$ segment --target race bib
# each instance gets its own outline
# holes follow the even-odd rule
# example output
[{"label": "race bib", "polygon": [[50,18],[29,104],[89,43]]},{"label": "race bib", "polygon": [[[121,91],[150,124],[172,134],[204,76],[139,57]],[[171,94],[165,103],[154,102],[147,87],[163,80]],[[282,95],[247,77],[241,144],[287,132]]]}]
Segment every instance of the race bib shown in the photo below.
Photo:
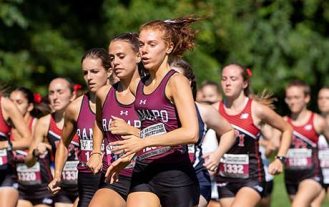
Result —
[{"label": "race bib", "polygon": [[[81,151],[79,155],[79,159],[81,162],[82,163],[86,164],[90,158],[90,155],[93,149],[93,140],[80,140],[80,149]],[[101,150],[103,153],[104,149],[104,144],[102,144],[101,146]]]},{"label": "race bib", "polygon": [[[106,160],[109,166],[111,165],[111,163],[118,159],[122,156],[123,156],[123,153],[119,154],[115,154],[111,152],[111,150],[113,146],[112,147],[109,143],[106,148]],[[134,167],[135,165],[135,160],[136,162],[135,156],[129,165],[125,167],[125,169],[129,169]]]},{"label": "race bib", "polygon": [[136,156],[134,156],[130,163],[124,168],[126,169],[133,169],[136,163]]},{"label": "race bib", "polygon": [[286,169],[307,169],[312,168],[312,150],[310,149],[289,149],[288,153],[287,154]]},{"label": "race bib", "polygon": [[2,165],[6,165],[8,162],[7,150],[6,149],[2,149],[1,151],[0,149],[0,167]]},{"label": "race bib", "polygon": [[245,154],[224,154],[224,156],[221,160],[220,164],[219,165],[219,175],[220,175],[224,177],[239,178],[248,178],[249,176],[249,156]]},{"label": "race bib", "polygon": [[145,138],[146,137],[158,135],[165,134],[166,132],[165,125],[162,123],[157,123],[159,124],[155,124],[147,127],[143,129],[140,133],[141,138]]},{"label": "race bib", "polygon": [[[162,154],[163,154],[171,149],[171,147],[170,146],[164,147],[158,147],[154,146],[156,147],[147,147],[142,150],[142,152],[138,157],[139,160],[143,160],[149,158]],[[165,126],[163,123],[159,123],[150,126],[143,129],[140,133],[141,138],[150,137],[158,135],[165,134],[166,132]]]},{"label": "race bib", "polygon": [[93,148],[93,141],[91,140],[80,140],[80,150],[81,148],[80,156],[80,160],[85,163],[90,159],[90,153],[92,152]]},{"label": "race bib", "polygon": [[109,166],[112,162],[113,162],[119,158],[119,154],[116,154],[112,153],[111,148],[112,150],[113,145],[112,147],[109,143],[106,147],[106,160]]},{"label": "race bib", "polygon": [[320,164],[321,168],[329,168],[329,149],[325,149],[327,150],[320,150],[319,153]]},{"label": "race bib", "polygon": [[77,184],[77,180],[78,174],[77,166],[79,162],[80,161],[67,161],[64,166],[62,174],[63,182],[63,183],[68,184]]},{"label": "race bib", "polygon": [[29,168],[28,166],[22,163],[17,163],[17,167],[16,167],[18,178],[18,182],[25,185],[32,185],[41,184],[41,178],[40,163],[38,162],[36,162],[33,166]]}]

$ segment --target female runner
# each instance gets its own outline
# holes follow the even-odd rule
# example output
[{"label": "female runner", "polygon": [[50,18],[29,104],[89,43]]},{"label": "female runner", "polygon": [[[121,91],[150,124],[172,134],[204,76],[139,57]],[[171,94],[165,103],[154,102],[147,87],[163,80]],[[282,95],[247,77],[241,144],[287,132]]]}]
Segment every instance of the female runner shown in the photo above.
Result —
[{"label": "female runner", "polygon": [[[55,78],[50,82],[48,90],[49,90],[49,96],[50,105],[53,111],[52,113],[42,117],[38,120],[35,131],[33,143],[30,147],[29,153],[25,160],[28,165],[34,165],[38,160],[43,159],[47,160],[48,162],[47,168],[41,168],[42,170],[46,170],[50,173],[50,169],[49,165],[54,161],[56,150],[61,138],[62,129],[64,124],[64,112],[69,103],[75,99],[70,82],[64,78]],[[76,136],[70,147],[69,158],[68,158],[71,162],[63,174],[63,190],[54,197],[55,203],[55,207],[61,207],[72,206],[72,203],[76,202],[77,194],[77,156],[79,141]],[[51,181],[52,177],[49,177],[48,183]]]},{"label": "female runner", "polygon": [[[188,144],[188,149],[189,155],[197,176],[199,182],[200,190],[200,195],[198,207],[205,207],[209,202],[211,198],[211,183],[210,176],[207,169],[211,169],[213,165],[218,166],[220,160],[224,153],[225,153],[231,148],[234,143],[236,138],[235,138],[233,129],[227,121],[217,113],[215,108],[207,104],[201,104],[195,101],[198,118],[199,128],[199,141],[195,144]],[[179,59],[171,63],[171,68],[183,74],[190,81],[194,99],[195,99],[196,95],[196,83],[194,74],[190,65],[186,61]],[[205,135],[207,128],[215,130],[216,134],[219,139],[220,143],[216,151],[207,155],[203,155],[202,148],[203,139]]]},{"label": "female runner", "polygon": [[[129,88],[130,84],[139,79],[138,70],[138,63],[140,62],[139,45],[137,34],[131,33],[123,33],[111,40],[109,47],[109,52],[113,73],[120,80],[111,86],[103,86],[97,93],[97,100],[96,104],[97,110],[97,124],[94,128],[95,132],[94,137],[94,146],[91,158],[87,165],[95,172],[99,172],[102,161],[102,182],[101,188],[96,193],[91,202],[90,207],[100,207],[104,206],[117,207],[122,207],[126,205],[126,200],[129,192],[131,176],[133,168],[133,163],[127,166],[120,172],[118,182],[112,183],[105,182],[105,175],[109,165],[116,160],[121,155],[114,155],[111,151],[110,143],[118,140],[122,140],[121,135],[134,134],[139,135],[140,122],[133,103],[135,99]],[[101,144],[104,139],[105,154],[102,160]]]},{"label": "female runner", "polygon": [[286,88],[285,100],[291,112],[290,116],[286,118],[288,122],[293,128],[293,139],[290,147],[288,153],[285,170],[285,185],[293,207],[297,207],[310,206],[312,203],[320,193],[322,188],[321,186],[323,179],[318,156],[318,143],[319,135],[323,134],[328,140],[329,136],[329,129],[323,117],[307,109],[307,104],[309,103],[311,90],[307,84],[300,80],[296,80],[290,82]]},{"label": "female runner", "polygon": [[102,48],[94,48],[87,51],[81,59],[82,70],[84,79],[88,87],[88,92],[78,98],[71,103],[70,104],[65,111],[64,124],[60,142],[56,153],[55,162],[55,170],[54,179],[49,184],[49,188],[53,193],[57,193],[61,188],[61,183],[63,170],[68,154],[69,147],[75,133],[79,136],[80,144],[79,153],[78,176],[79,207],[87,207],[89,204],[94,194],[100,188],[100,174],[95,174],[87,167],[87,163],[90,157],[93,145],[93,126],[95,121],[96,107],[96,91],[103,86],[107,84],[109,76],[110,62],[110,58],[107,51]]},{"label": "female runner", "polygon": [[139,34],[141,56],[143,65],[150,75],[130,88],[135,95],[135,108],[141,121],[141,131],[140,136],[129,135],[124,136],[125,140],[112,143],[115,147],[114,151],[118,152],[123,150],[126,156],[138,153],[134,170],[131,181],[130,191],[127,202],[127,207],[167,207],[171,206],[182,207],[194,206],[198,204],[199,196],[199,188],[197,179],[186,149],[186,144],[196,143],[198,139],[198,121],[193,98],[188,80],[182,75],[170,69],[168,58],[180,57],[186,50],[192,48],[195,34],[189,25],[199,19],[189,17],[185,17],[166,21],[158,20],[149,22],[141,26]]},{"label": "female runner", "polygon": [[[14,170],[12,161],[13,157],[12,150],[21,149],[26,149],[30,145],[32,138],[31,133],[28,128],[24,121],[23,117],[19,110],[16,106],[10,99],[3,96],[4,90],[0,91],[0,207],[12,207],[16,206],[18,199],[19,194],[14,185],[15,184],[13,178],[14,174]],[[10,132],[12,128],[15,128],[20,136],[16,140],[10,141]]]},{"label": "female runner", "polygon": [[248,71],[239,65],[235,64],[231,64],[224,67],[221,73],[221,84],[225,98],[219,105],[219,113],[230,122],[234,129],[237,140],[233,147],[224,155],[224,159],[220,163],[217,178],[217,184],[221,206],[225,207],[230,206],[241,206],[250,207],[255,206],[260,200],[263,195],[265,188],[265,184],[264,171],[259,150],[259,137],[261,128],[265,123],[282,132],[282,142],[275,160],[269,165],[269,173],[274,174],[282,173],[283,167],[283,161],[290,144],[292,131],[288,124],[277,114],[267,106],[249,98],[249,78]]}]

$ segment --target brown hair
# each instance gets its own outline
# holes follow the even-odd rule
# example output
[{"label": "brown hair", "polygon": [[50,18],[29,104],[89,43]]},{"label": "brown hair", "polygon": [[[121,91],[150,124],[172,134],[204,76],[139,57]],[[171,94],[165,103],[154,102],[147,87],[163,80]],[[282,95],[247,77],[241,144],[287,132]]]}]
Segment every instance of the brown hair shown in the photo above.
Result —
[{"label": "brown hair", "polygon": [[[139,44],[138,33],[128,32],[126,33],[122,33],[114,37],[111,41],[111,42],[118,41],[125,41],[130,44],[132,49],[135,53],[139,53]],[[140,63],[142,62],[138,63],[138,72],[141,78],[142,78],[148,75],[148,71],[146,71],[142,63]],[[110,77],[110,82],[113,83],[115,82],[115,78],[112,73]]]},{"label": "brown hair", "polygon": [[309,85],[305,82],[301,80],[292,80],[294,81],[290,81],[286,87],[286,89],[287,89],[294,86],[299,87],[301,87],[303,90],[305,96],[310,96],[311,92],[311,89]]},{"label": "brown hair", "polygon": [[243,81],[246,81],[247,82],[247,86],[244,90],[244,95],[248,97],[249,96],[251,92],[250,87],[250,81],[251,73],[248,72],[248,69],[250,72],[250,69],[246,68],[245,69],[242,65],[234,63],[235,64],[230,64],[225,66],[222,70],[227,67],[230,66],[235,66],[241,70],[241,75],[243,79]]},{"label": "brown hair", "polygon": [[265,105],[274,110],[275,109],[274,102],[277,101],[277,98],[273,96],[273,92],[270,91],[266,89],[264,89],[261,93],[257,93],[259,94],[253,96],[251,95],[253,99],[264,105]]},{"label": "brown hair", "polygon": [[201,89],[202,89],[207,86],[210,86],[215,88],[217,94],[221,96],[222,96],[222,94],[219,86],[217,82],[210,80],[206,80],[202,82],[200,88]]},{"label": "brown hair", "polygon": [[109,55],[107,51],[103,48],[93,48],[91,49],[86,51],[81,59],[81,64],[87,57],[92,58],[97,58],[101,59],[102,65],[107,72],[110,69],[111,65],[111,63]]},{"label": "brown hair", "polygon": [[146,29],[151,29],[163,31],[163,38],[165,42],[169,43],[173,42],[173,49],[170,55],[176,57],[181,57],[184,52],[193,48],[194,46],[194,42],[196,33],[189,25],[193,23],[201,19],[200,18],[191,16],[185,16],[187,17],[182,17],[174,19],[162,20],[155,20],[144,24],[140,27],[139,32]]},{"label": "brown hair", "polygon": [[197,89],[197,85],[196,78],[193,72],[191,65],[186,61],[182,59],[177,59],[169,65],[172,67],[177,67],[183,70],[183,75],[191,82],[190,86],[191,84],[192,93],[194,100],[196,99]]}]

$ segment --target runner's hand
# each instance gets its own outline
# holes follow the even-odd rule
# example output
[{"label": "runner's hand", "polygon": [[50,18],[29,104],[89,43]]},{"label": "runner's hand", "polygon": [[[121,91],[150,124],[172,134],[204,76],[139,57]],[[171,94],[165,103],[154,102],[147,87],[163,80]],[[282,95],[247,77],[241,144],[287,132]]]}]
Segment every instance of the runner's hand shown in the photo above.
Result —
[{"label": "runner's hand", "polygon": [[87,163],[87,165],[91,171],[95,174],[99,172],[102,167],[102,154],[98,153],[91,153],[90,158]]},{"label": "runner's hand", "polygon": [[275,175],[279,174],[283,172],[283,166],[282,162],[278,159],[275,159],[269,166],[268,171],[270,174]]},{"label": "runner's hand", "polygon": [[58,193],[61,189],[60,185],[61,183],[61,179],[56,177],[48,184],[48,190],[54,195]]},{"label": "runner's hand", "polygon": [[132,158],[133,160],[135,154],[132,154],[132,155],[121,158],[123,157],[121,157],[113,162],[109,167],[105,175],[106,179],[106,181],[112,184],[113,183],[118,181],[119,180],[118,176],[121,171],[122,170],[129,165],[132,161]]},{"label": "runner's hand", "polygon": [[112,120],[109,128],[112,134],[125,135],[130,134],[130,128],[133,126],[128,125],[126,121],[120,118],[113,116],[112,115]]},{"label": "runner's hand", "polygon": [[120,136],[125,140],[122,140],[114,142],[111,143],[112,149],[111,148],[112,153],[116,154],[120,154],[122,153],[125,155],[121,155],[124,157],[129,156],[140,151],[144,148],[145,148],[143,139],[134,135],[127,135],[125,136]]},{"label": "runner's hand", "polygon": [[205,161],[203,165],[210,171],[212,172],[216,172],[217,169],[220,161],[220,159],[217,155],[216,152],[209,152],[211,153],[206,153],[203,155],[204,161]]},{"label": "runner's hand", "polygon": [[39,143],[35,149],[36,153],[35,152],[36,156],[39,156],[44,154],[48,151],[46,150],[51,150],[52,148],[50,144],[46,143]]}]

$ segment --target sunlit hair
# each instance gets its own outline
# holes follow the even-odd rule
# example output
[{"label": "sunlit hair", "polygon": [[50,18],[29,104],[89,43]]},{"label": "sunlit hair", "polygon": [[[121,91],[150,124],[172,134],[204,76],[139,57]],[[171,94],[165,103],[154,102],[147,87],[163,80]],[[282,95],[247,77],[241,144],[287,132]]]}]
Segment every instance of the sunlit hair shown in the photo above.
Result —
[{"label": "sunlit hair", "polygon": [[266,89],[265,88],[262,92],[255,95],[250,94],[249,98],[250,97],[253,98],[253,99],[262,104],[265,105],[274,110],[275,108],[274,102],[277,101],[277,98],[273,96],[273,92],[270,91]]},{"label": "sunlit hair", "polygon": [[101,60],[102,64],[106,71],[110,69],[111,65],[111,63],[109,55],[107,51],[103,48],[93,48],[85,52],[81,60],[81,64],[87,57],[90,58],[97,59],[99,58]]},{"label": "sunlit hair", "polygon": [[[111,40],[111,42],[118,41],[124,41],[130,44],[132,48],[135,53],[139,53],[139,47],[140,41],[139,43],[138,35],[137,33],[127,32],[128,33],[123,33],[116,36]],[[138,63],[138,71],[141,78],[142,76],[142,78],[148,75],[148,73],[144,68],[142,62]],[[114,82],[114,79],[112,79],[112,82]],[[110,77],[113,78],[113,77],[114,76]]]},{"label": "sunlit hair", "polygon": [[7,96],[8,94],[9,89],[10,89],[9,85],[4,83],[0,83],[0,96]]},{"label": "sunlit hair", "polygon": [[171,67],[175,67],[179,68],[183,70],[183,75],[191,82],[190,86],[191,84],[192,93],[194,100],[196,99],[197,89],[196,77],[195,76],[192,69],[191,65],[189,63],[182,59],[175,59],[170,65]]},{"label": "sunlit hair", "polygon": [[169,45],[172,41],[173,45],[173,49],[169,56],[180,57],[187,50],[193,49],[196,32],[189,26],[193,23],[201,19],[200,18],[189,16],[185,16],[187,17],[182,17],[174,19],[162,20],[155,20],[147,23],[141,26],[139,32],[149,29],[156,30],[163,32],[163,40]]},{"label": "sunlit hair", "polygon": [[249,73],[248,72],[247,68],[246,68],[239,64],[233,63],[235,64],[230,64],[225,66],[222,70],[229,66],[235,66],[240,69],[241,73],[240,73],[243,79],[243,81],[247,82],[247,86],[244,90],[244,95],[248,97],[250,94],[251,93],[250,88],[250,77],[251,77]]},{"label": "sunlit hair", "polygon": [[200,88],[201,89],[207,86],[210,86],[215,88],[217,94],[221,96],[221,93],[219,85],[214,81],[208,80],[206,80],[202,82]]},{"label": "sunlit hair", "polygon": [[311,92],[311,89],[309,85],[305,82],[301,80],[294,80],[292,81],[291,81],[287,84],[286,89],[290,88],[291,87],[298,87],[302,88],[305,96],[310,96]]}]

